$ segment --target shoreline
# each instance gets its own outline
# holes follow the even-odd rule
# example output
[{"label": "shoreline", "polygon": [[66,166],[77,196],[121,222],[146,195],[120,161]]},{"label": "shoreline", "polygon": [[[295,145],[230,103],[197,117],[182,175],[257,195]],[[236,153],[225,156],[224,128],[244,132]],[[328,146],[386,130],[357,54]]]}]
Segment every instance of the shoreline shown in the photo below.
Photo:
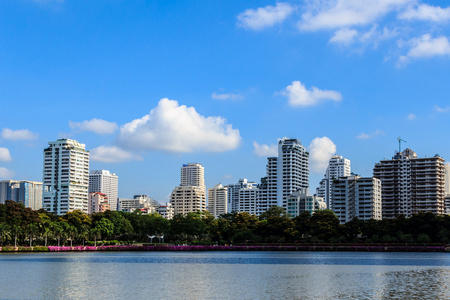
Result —
[{"label": "shoreline", "polygon": [[356,246],[352,245],[345,246],[341,245],[337,246],[321,245],[293,246],[204,246],[174,246],[164,245],[148,246],[128,245],[124,246],[112,245],[108,246],[64,246],[60,247],[56,246],[14,247],[8,246],[4,247],[0,247],[0,253],[6,253],[27,252],[31,253],[48,252],[82,252],[99,251],[103,252],[108,251],[187,251],[195,252],[204,251],[296,251],[300,252],[305,251],[316,252],[314,251],[331,252],[418,252],[450,252],[450,245],[440,246],[374,246],[370,245],[364,246],[360,245]]}]

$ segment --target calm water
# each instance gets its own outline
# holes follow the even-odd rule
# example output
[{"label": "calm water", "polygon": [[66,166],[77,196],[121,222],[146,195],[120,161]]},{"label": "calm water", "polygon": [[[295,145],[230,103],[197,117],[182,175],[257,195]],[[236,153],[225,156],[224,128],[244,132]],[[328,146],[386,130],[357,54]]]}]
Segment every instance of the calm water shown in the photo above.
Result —
[{"label": "calm water", "polygon": [[442,253],[391,253],[273,252],[117,252],[113,253],[53,253],[31,254],[0,254],[0,299],[185,299],[450,299],[450,254]]}]

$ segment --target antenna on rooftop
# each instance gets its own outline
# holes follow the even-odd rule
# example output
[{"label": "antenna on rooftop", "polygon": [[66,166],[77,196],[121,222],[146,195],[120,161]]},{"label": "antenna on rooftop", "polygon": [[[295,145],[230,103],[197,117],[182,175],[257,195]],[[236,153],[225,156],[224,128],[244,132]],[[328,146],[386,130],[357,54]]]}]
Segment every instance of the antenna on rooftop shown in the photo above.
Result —
[{"label": "antenna on rooftop", "polygon": [[401,137],[396,138],[398,139],[399,145],[399,153],[401,153],[401,142],[405,142],[405,143],[408,141],[401,139]]}]

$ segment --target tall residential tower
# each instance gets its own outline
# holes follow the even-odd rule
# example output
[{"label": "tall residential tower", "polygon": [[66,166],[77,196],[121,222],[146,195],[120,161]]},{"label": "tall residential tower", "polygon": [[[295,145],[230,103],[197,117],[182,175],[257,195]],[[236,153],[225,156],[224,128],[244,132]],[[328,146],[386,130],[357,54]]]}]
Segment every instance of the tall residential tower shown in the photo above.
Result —
[{"label": "tall residential tower", "polygon": [[104,194],[108,197],[109,209],[112,211],[116,211],[118,202],[118,176],[115,174],[107,170],[91,170],[89,174],[89,193],[94,193],[99,192]]}]

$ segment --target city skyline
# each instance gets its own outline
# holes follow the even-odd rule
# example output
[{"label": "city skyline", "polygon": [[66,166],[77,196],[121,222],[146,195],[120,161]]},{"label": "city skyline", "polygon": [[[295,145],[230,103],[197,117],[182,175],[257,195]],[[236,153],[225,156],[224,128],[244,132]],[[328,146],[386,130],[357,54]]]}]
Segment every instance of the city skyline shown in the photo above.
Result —
[{"label": "city skyline", "polygon": [[[184,163],[199,162],[205,167],[206,186],[234,184],[242,177],[258,183],[265,174],[266,157],[275,155],[277,140],[284,137],[299,139],[310,153],[310,190],[314,191],[323,177],[329,158],[335,153],[351,160],[353,172],[370,177],[375,163],[393,156],[398,148],[396,137],[400,136],[407,141],[401,148],[411,148],[421,157],[439,155],[445,159],[450,158],[450,144],[445,138],[450,113],[448,97],[450,76],[449,9],[437,1],[412,1],[406,0],[372,1],[365,7],[359,7],[354,0],[338,6],[341,1],[331,1],[330,7],[309,7],[310,1],[248,1],[244,3],[216,2],[177,3],[152,1],[132,4],[82,1],[7,0],[0,3],[0,69],[0,101],[3,107],[0,141],[0,179],[42,181],[42,153],[48,142],[67,137],[85,144],[91,155],[90,170],[108,169],[120,176],[119,197],[146,194],[162,203],[167,202],[173,187],[179,185],[179,169]],[[333,16],[359,11],[365,19],[349,18],[339,24]]]}]

